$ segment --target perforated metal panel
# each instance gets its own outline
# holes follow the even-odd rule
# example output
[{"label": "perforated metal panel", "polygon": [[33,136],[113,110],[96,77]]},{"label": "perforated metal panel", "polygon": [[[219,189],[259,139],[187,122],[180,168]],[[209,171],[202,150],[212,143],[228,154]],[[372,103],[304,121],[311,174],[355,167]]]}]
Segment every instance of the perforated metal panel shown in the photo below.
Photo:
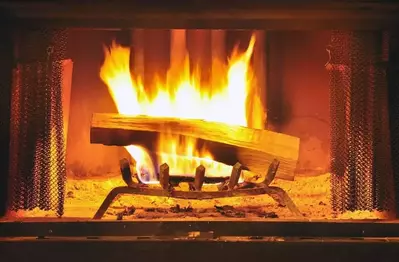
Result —
[{"label": "perforated metal panel", "polygon": [[387,103],[386,58],[387,47],[386,43],[387,35],[382,32],[360,31],[353,31],[349,32],[333,32],[330,47],[331,61],[327,67],[330,71],[331,152],[332,188],[332,203],[334,211],[375,210],[389,210],[393,208],[392,175],[391,157],[389,147],[389,133]]},{"label": "perforated metal panel", "polygon": [[60,217],[63,213],[66,172],[65,161],[65,145],[62,106],[62,61],[66,55],[66,40],[67,34],[66,30],[31,29],[18,32],[16,41],[17,49],[17,62],[15,67],[13,81],[11,127],[10,166],[10,194],[9,209],[14,210],[39,208],[43,210],[54,210]]}]

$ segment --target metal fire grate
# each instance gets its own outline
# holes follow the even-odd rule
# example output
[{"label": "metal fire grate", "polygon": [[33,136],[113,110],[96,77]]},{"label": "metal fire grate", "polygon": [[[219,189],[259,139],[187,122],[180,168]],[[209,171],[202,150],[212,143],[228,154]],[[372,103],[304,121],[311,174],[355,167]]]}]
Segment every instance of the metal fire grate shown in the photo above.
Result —
[{"label": "metal fire grate", "polygon": [[359,210],[376,210],[385,211],[392,210],[394,201],[392,184],[393,178],[389,145],[389,132],[387,102],[387,93],[386,70],[388,47],[387,43],[388,35],[382,32],[362,31],[349,31],[347,32],[333,32],[329,48],[330,60],[326,66],[330,73],[330,104],[331,126],[331,142],[332,202],[333,209],[339,212]]},{"label": "metal fire grate", "polygon": [[[243,196],[249,196],[266,194],[270,196],[281,206],[287,207],[290,211],[298,217],[304,217],[287,193],[279,187],[273,186],[269,186],[274,179],[280,163],[276,158],[270,165],[263,181],[258,183],[246,182],[239,182],[240,175],[244,167],[238,162],[233,166],[230,177],[222,178],[205,176],[205,167],[201,165],[196,168],[195,173],[195,177],[175,176],[170,176],[169,171],[169,166],[165,163],[159,167],[159,183],[162,188],[151,188],[147,185],[141,182],[136,172],[132,172],[131,163],[126,159],[120,160],[120,167],[122,178],[127,186],[121,187],[117,187],[111,190],[92,219],[101,219],[113,202],[118,196],[123,194],[138,195],[146,195],[186,199],[206,200],[207,199]],[[203,183],[218,183],[218,191],[202,191]],[[186,191],[176,190],[175,188],[181,182],[188,182],[190,191]]]},{"label": "metal fire grate", "polygon": [[64,134],[62,104],[62,61],[66,55],[66,30],[31,29],[19,31],[16,36],[17,62],[14,70],[12,100],[10,162],[10,196],[9,209],[15,211],[22,209],[27,210],[37,208],[44,210],[54,210],[60,217],[63,213],[65,179],[66,181],[65,153],[66,149]]}]

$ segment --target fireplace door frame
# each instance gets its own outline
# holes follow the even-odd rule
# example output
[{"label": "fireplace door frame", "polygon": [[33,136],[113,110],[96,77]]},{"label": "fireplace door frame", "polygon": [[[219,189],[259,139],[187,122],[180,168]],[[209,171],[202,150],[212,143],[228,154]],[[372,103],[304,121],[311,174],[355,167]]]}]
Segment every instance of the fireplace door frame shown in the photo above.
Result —
[{"label": "fireplace door frame", "polygon": [[0,44],[1,57],[0,66],[2,80],[0,84],[1,92],[1,106],[0,110],[2,138],[0,148],[3,158],[0,168],[0,216],[4,214],[6,210],[8,177],[9,167],[10,109],[12,68],[15,62],[13,58],[13,31],[22,28],[37,28],[46,27],[78,29],[86,28],[93,29],[119,29],[123,30],[131,28],[164,29],[180,28],[191,29],[249,29],[272,30],[387,30],[393,30],[399,27],[399,4],[389,1],[383,3],[352,1],[350,3],[329,1],[320,2],[306,1],[281,1],[277,4],[270,1],[253,0],[249,1],[227,0],[212,1],[208,0],[198,1],[192,0],[183,2],[178,0],[164,1],[160,0],[150,1],[143,1],[135,0],[130,2],[114,1],[111,5],[105,1],[99,1],[95,4],[75,1],[71,1],[67,4],[56,2],[44,1],[40,2],[6,1],[0,2],[0,20],[4,26],[0,29],[3,39]]}]

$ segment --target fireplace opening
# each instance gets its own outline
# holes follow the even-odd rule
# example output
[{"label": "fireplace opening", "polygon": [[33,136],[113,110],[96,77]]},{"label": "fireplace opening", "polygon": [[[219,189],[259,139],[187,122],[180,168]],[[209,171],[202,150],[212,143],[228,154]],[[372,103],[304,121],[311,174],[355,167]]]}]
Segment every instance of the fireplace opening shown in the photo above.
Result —
[{"label": "fireplace opening", "polygon": [[156,29],[106,30],[72,29],[24,29],[14,34],[15,52],[11,101],[10,164],[6,219],[48,218],[60,216],[64,218],[91,218],[108,220],[185,219],[211,220],[216,219],[387,219],[395,216],[398,178],[393,168],[392,123],[388,91],[397,82],[390,71],[395,65],[395,36],[382,31],[302,31]]}]

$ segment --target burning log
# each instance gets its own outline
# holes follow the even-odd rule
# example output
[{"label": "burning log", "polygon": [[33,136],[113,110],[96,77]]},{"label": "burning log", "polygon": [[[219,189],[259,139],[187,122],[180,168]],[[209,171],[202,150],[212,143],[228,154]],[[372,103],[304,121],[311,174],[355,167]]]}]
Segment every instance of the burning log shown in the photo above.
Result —
[{"label": "burning log", "polygon": [[201,120],[191,120],[143,116],[130,116],[115,114],[94,114],[92,119],[91,128],[91,143],[118,146],[125,146],[133,144],[142,145],[154,153],[156,150],[155,146],[159,134],[164,133],[197,138],[199,144],[204,144],[207,148],[212,153],[214,160],[229,165],[233,165],[238,162],[242,164],[244,168],[255,173],[262,174],[272,163],[274,159],[278,159],[280,163],[276,178],[288,180],[293,180],[299,152],[299,138],[266,130],[255,129],[239,126],[235,126],[221,123],[209,122]]}]

